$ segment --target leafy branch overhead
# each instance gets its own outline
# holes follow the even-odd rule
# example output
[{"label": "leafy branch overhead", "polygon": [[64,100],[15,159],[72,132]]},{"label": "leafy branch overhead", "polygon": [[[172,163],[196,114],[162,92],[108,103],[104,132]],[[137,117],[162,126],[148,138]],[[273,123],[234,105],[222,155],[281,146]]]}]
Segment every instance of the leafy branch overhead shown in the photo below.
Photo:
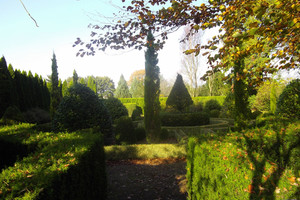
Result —
[{"label": "leafy branch overhead", "polygon": [[[195,0],[150,0],[146,2],[143,0],[134,0],[130,1],[122,0],[124,2],[129,3],[129,6],[123,6],[123,11],[114,24],[98,25],[92,25],[91,40],[88,42],[83,42],[79,37],[73,46],[84,46],[84,48],[80,49],[77,55],[95,55],[96,51],[105,50],[109,47],[115,50],[129,48],[142,49],[146,43],[146,36],[149,29],[153,32],[157,41],[156,49],[161,49],[168,38],[169,33],[175,31],[183,26],[189,25],[191,28],[184,39],[187,39],[201,29],[219,28],[219,35],[215,36],[205,45],[198,44],[193,48],[185,51],[186,54],[195,53],[196,56],[200,53],[208,56],[209,60],[209,64],[213,67],[220,67],[227,70],[232,66],[232,62],[240,60],[255,54],[260,54],[265,51],[266,45],[273,50],[268,52],[267,56],[271,58],[270,62],[266,63],[267,73],[272,71],[272,69],[290,69],[299,67],[300,33],[300,3],[295,0],[263,0],[259,1],[253,0],[210,0],[205,4],[201,4]],[[245,71],[250,74],[259,68]],[[214,50],[218,50],[217,54],[210,54]],[[255,39],[255,42],[248,42]],[[249,24],[249,19],[253,20]]]}]

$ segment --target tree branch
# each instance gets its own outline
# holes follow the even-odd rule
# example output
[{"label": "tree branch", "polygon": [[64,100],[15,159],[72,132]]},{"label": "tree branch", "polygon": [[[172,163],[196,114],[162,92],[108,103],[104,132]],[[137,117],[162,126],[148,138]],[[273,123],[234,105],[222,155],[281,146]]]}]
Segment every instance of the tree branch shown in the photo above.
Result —
[{"label": "tree branch", "polygon": [[31,19],[34,21],[36,26],[39,27],[36,21],[30,14],[23,3],[22,0],[19,0],[21,3],[23,7]]}]

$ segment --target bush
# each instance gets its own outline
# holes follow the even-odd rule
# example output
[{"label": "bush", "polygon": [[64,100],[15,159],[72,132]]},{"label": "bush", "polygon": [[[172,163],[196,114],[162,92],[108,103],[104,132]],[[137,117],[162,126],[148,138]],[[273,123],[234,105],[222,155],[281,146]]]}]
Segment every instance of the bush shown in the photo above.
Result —
[{"label": "bush", "polygon": [[136,142],[136,137],[134,131],[134,126],[131,118],[123,116],[115,121],[116,122],[115,135],[117,143],[122,144],[132,144]]},{"label": "bush", "polygon": [[104,104],[108,110],[110,114],[113,121],[114,121],[119,118],[123,116],[128,116],[128,112],[127,108],[123,105],[119,99],[111,97],[111,98],[104,100]]},{"label": "bush", "polygon": [[5,124],[10,124],[16,122],[25,122],[24,117],[21,112],[18,108],[19,107],[13,106],[11,106],[7,108],[2,117],[1,121]]},{"label": "bush", "polygon": [[214,109],[209,112],[209,116],[214,118],[218,118],[220,114],[220,110]]},{"label": "bush", "polygon": [[145,139],[146,137],[146,132],[144,128],[142,127],[138,127],[134,130],[134,134],[136,138],[136,141],[141,141]]},{"label": "bush", "polygon": [[131,117],[133,121],[140,119],[142,114],[142,110],[141,107],[137,106],[136,107],[133,111]]},{"label": "bush", "polygon": [[61,102],[54,116],[53,123],[54,130],[58,130],[62,131],[66,130],[68,131],[72,131],[99,126],[102,133],[112,132],[111,131],[112,126],[111,121],[111,117],[108,111],[101,100],[98,97],[91,89],[81,84],[75,84],[69,88],[66,95]]},{"label": "bush", "polygon": [[277,104],[276,113],[278,113],[284,115],[284,116],[289,118],[300,119],[300,79],[296,79],[296,80],[291,81],[284,89],[280,96],[279,97]]},{"label": "bush", "polygon": [[41,124],[51,122],[51,117],[49,112],[41,109],[39,108],[34,108],[30,109],[24,113],[24,117],[26,122],[31,123]]},{"label": "bush", "polygon": [[208,112],[212,110],[218,110],[220,111],[222,107],[221,106],[217,100],[216,100],[210,99],[212,100],[207,101],[205,104],[204,110]]},{"label": "bush", "polygon": [[203,103],[202,102],[198,102],[194,104],[189,107],[189,112],[202,112],[203,110]]},{"label": "bush", "polygon": [[207,113],[203,112],[200,112],[196,113],[181,113],[177,114],[167,113],[161,113],[161,120],[162,126],[197,126],[209,124],[209,116]]},{"label": "bush", "polygon": [[165,140],[169,138],[169,131],[167,129],[163,128],[161,129],[160,138],[161,140]]}]

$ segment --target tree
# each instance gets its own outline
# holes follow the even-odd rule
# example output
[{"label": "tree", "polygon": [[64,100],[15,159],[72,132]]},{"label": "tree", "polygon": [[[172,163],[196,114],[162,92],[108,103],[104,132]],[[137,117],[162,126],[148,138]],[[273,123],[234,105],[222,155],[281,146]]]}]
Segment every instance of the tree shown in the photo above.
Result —
[{"label": "tree", "polygon": [[128,86],[126,81],[123,75],[123,73],[120,77],[117,88],[115,93],[115,97],[118,98],[131,98],[131,94],[130,94]]},{"label": "tree", "polygon": [[7,108],[12,104],[12,99],[13,101],[11,94],[12,86],[12,79],[9,70],[8,70],[6,61],[4,57],[3,56],[0,60],[0,116],[1,118]]},{"label": "tree", "polygon": [[165,97],[169,96],[172,86],[171,82],[167,80],[161,75],[160,76],[160,91],[161,89],[160,95],[164,97]]},{"label": "tree", "polygon": [[[196,56],[192,54],[183,54],[182,58],[181,63],[182,74],[186,77],[189,82],[188,87],[189,92],[191,96],[195,97],[197,96],[200,77],[200,55]],[[199,31],[199,32],[190,37],[182,42],[180,46],[181,51],[183,52],[192,48],[198,44],[202,44],[202,38],[204,34],[204,31]],[[183,31],[184,37],[190,32],[191,27],[187,26],[186,26]]]},{"label": "tree", "polygon": [[105,77],[97,77],[95,78],[96,86],[96,90],[99,97],[102,98],[106,99],[112,97],[113,97],[115,89],[114,83],[113,80],[108,77],[104,76]]},{"label": "tree", "polygon": [[131,86],[131,85],[135,78],[136,79],[140,81],[144,82],[145,76],[145,69],[140,69],[142,70],[137,70],[133,72],[130,76],[128,83],[129,86]]},{"label": "tree", "polygon": [[75,69],[74,68],[73,75],[73,83],[76,84],[78,83],[78,75]]},{"label": "tree", "polygon": [[51,83],[51,90],[50,94],[51,94],[50,112],[52,116],[53,116],[62,98],[61,89],[59,88],[59,84],[58,73],[57,68],[58,68],[55,54],[53,52],[52,65]]},{"label": "tree", "polygon": [[144,118],[145,126],[147,137],[150,141],[154,141],[158,140],[160,136],[161,126],[159,114],[160,112],[160,103],[159,99],[160,91],[160,81],[159,76],[160,70],[158,66],[157,67],[158,61],[157,56],[158,56],[154,47],[155,46],[153,34],[149,30],[147,37],[147,49],[145,53],[145,84],[144,101],[145,105],[144,112]]},{"label": "tree", "polygon": [[[279,69],[288,69],[299,68],[299,56],[300,48],[298,39],[300,35],[299,10],[298,12],[299,3],[294,0],[263,0],[259,1],[253,0],[210,0],[205,4],[199,5],[190,0],[171,1],[171,5],[166,3],[170,0],[152,0],[146,5],[143,0],[130,1],[132,5],[127,5],[125,10],[132,15],[129,17],[123,17],[129,13],[125,13],[115,24],[101,26],[97,25],[91,26],[96,30],[91,33],[93,38],[87,45],[79,37],[74,45],[86,45],[87,49],[79,52],[78,55],[94,55],[97,50],[104,50],[108,47],[116,49],[123,49],[129,47],[140,49],[144,46],[146,34],[150,29],[160,37],[161,41],[155,48],[162,48],[168,34],[182,26],[190,25],[191,29],[185,38],[188,38],[202,29],[209,29],[215,27],[219,27],[219,34],[211,39],[208,43],[203,45],[198,44],[193,48],[185,51],[186,54],[195,53],[196,57],[200,52],[208,56],[208,62],[213,70],[220,68],[225,72],[230,72],[228,78],[232,81],[235,100],[236,118],[242,118],[247,120],[248,110],[247,99],[250,93],[249,86],[258,85],[267,77],[266,74],[271,73]],[[270,59],[266,65],[258,65],[248,68],[245,60],[252,55],[261,55],[265,50],[266,44],[273,52],[268,52]],[[214,50],[218,50],[218,53],[210,53]],[[108,31],[102,31],[97,34],[98,29]]]},{"label": "tree", "polygon": [[88,76],[87,79],[88,79],[87,82],[87,87],[88,87],[94,91],[96,94],[96,84],[95,77],[91,76]]},{"label": "tree", "polygon": [[131,84],[130,89],[130,93],[133,99],[134,98],[140,98],[144,97],[144,80],[139,80],[136,78],[134,78]]},{"label": "tree", "polygon": [[169,96],[166,102],[166,105],[172,107],[181,112],[183,112],[185,108],[189,107],[188,106],[193,104],[193,101],[184,83],[181,75],[177,73],[177,77],[175,82],[173,86]]}]

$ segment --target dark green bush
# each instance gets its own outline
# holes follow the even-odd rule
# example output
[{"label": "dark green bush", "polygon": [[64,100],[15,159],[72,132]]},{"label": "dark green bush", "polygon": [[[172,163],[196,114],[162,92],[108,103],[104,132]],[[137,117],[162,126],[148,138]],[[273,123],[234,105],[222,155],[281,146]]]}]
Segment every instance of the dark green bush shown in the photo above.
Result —
[{"label": "dark green bush", "polygon": [[18,107],[14,106],[11,106],[7,108],[3,115],[1,120],[3,124],[8,124],[16,122],[23,122],[25,121],[24,117]]},{"label": "dark green bush", "polygon": [[23,114],[26,122],[31,123],[41,124],[51,122],[51,117],[49,112],[41,109],[39,108],[33,108],[28,110]]},{"label": "dark green bush", "polygon": [[220,111],[222,107],[221,106],[217,100],[212,99],[208,101],[205,103],[205,105],[204,110],[207,111],[215,110],[219,110]]},{"label": "dark green bush", "polygon": [[111,97],[111,98],[106,99],[104,100],[104,104],[108,110],[110,114],[113,121],[114,121],[119,118],[123,116],[128,116],[128,112],[127,108],[123,105],[119,99]]},{"label": "dark green bush", "polygon": [[72,131],[100,126],[101,133],[110,133],[112,128],[111,117],[107,109],[104,105],[102,101],[98,97],[91,89],[81,84],[75,84],[69,88],[66,95],[61,102],[54,116],[53,122],[53,126],[56,131],[58,130],[62,131],[66,130],[68,131]]},{"label": "dark green bush", "polygon": [[277,104],[276,113],[284,115],[284,116],[289,118],[300,119],[300,79],[296,79],[296,80],[291,81],[284,89],[280,96],[279,97]]},{"label": "dark green bush", "polygon": [[202,112],[203,110],[203,103],[201,102],[197,102],[197,103],[190,106],[189,108],[189,112]]},{"label": "dark green bush", "polygon": [[167,129],[163,128],[161,129],[160,138],[161,140],[165,140],[169,138],[169,131]]},{"label": "dark green bush", "polygon": [[132,144],[136,142],[136,137],[134,131],[134,126],[131,118],[129,117],[123,116],[115,121],[116,125],[115,131],[115,135],[117,143],[122,144]]},{"label": "dark green bush", "polygon": [[137,127],[136,129],[135,127],[134,134],[136,138],[136,141],[141,141],[145,139],[146,137],[146,132],[144,128],[142,127]]},{"label": "dark green bush", "polygon": [[133,111],[131,117],[133,121],[140,119],[142,114],[142,110],[141,107],[137,106],[136,107]]},{"label": "dark green bush", "polygon": [[180,113],[176,114],[170,113],[161,113],[161,120],[162,126],[197,126],[209,124],[209,116],[207,113],[203,112],[200,112],[196,113]]},{"label": "dark green bush", "polygon": [[209,112],[209,116],[214,118],[218,118],[220,114],[220,110],[214,109]]}]

